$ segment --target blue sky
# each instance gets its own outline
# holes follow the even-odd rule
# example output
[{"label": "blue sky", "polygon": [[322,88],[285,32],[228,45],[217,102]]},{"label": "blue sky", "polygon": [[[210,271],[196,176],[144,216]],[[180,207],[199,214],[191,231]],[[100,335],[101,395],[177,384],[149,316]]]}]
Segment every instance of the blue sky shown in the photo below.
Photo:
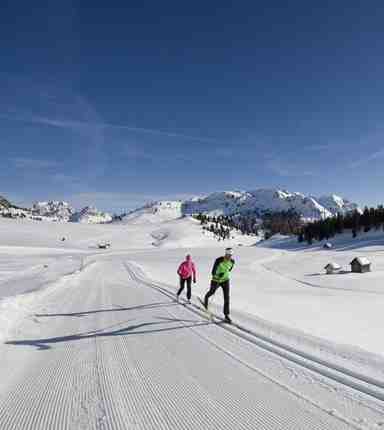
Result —
[{"label": "blue sky", "polygon": [[377,1],[364,2],[358,1],[199,1],[78,1],[38,0],[34,2],[9,2],[0,13],[0,141],[2,164],[0,172],[0,193],[18,203],[29,204],[34,200],[67,199],[76,206],[94,203],[102,209],[116,211],[134,207],[152,199],[179,198],[221,190],[275,187],[317,195],[334,192],[362,204],[382,204],[383,163],[384,53],[384,3]]}]

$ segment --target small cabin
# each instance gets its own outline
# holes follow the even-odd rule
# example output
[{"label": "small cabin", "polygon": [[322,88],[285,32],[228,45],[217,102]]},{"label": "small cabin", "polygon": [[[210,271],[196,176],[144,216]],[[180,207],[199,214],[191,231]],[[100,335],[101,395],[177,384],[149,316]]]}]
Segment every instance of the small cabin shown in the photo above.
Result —
[{"label": "small cabin", "polygon": [[324,249],[332,249],[333,247],[332,243],[328,242],[326,242],[323,246]]},{"label": "small cabin", "polygon": [[363,273],[370,272],[371,270],[371,262],[365,257],[356,257],[356,258],[352,260],[350,264],[352,272],[357,273]]},{"label": "small cabin", "polygon": [[110,247],[111,246],[110,243],[99,243],[98,246],[99,249],[106,249]]},{"label": "small cabin", "polygon": [[328,263],[324,268],[325,269],[327,274],[332,274],[340,270],[341,268],[341,266],[339,264],[331,262],[332,263]]}]

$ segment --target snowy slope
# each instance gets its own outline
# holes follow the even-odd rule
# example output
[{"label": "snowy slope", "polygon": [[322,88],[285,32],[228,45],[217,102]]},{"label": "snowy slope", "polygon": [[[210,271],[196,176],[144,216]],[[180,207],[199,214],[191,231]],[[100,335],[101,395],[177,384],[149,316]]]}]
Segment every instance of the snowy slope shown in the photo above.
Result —
[{"label": "snowy slope", "polygon": [[182,202],[178,201],[161,201],[148,204],[143,207],[133,211],[124,217],[122,223],[125,224],[156,223],[164,221],[167,221],[179,218],[182,216]]},{"label": "snowy slope", "polygon": [[[233,229],[230,238],[220,242],[211,232],[205,231],[201,227],[200,222],[193,218],[182,214],[182,202],[178,201],[161,201],[163,202],[152,203],[125,216],[122,221],[112,223],[116,225],[126,226],[131,233],[130,243],[134,237],[140,232],[145,232],[146,235],[151,237],[151,245],[159,248],[218,247],[241,245],[249,245],[254,244],[260,240],[260,237],[244,235]],[[144,242],[139,240],[138,247],[142,247]]]},{"label": "snowy slope", "polygon": [[174,249],[177,248],[200,248],[207,247],[214,248],[218,247],[220,250],[226,247],[241,245],[253,245],[259,241],[261,237],[243,235],[233,230],[229,239],[218,241],[211,232],[205,231],[201,228],[200,222],[190,217],[183,218],[161,223],[159,227],[151,231],[150,235],[154,238],[153,245],[157,247]]}]

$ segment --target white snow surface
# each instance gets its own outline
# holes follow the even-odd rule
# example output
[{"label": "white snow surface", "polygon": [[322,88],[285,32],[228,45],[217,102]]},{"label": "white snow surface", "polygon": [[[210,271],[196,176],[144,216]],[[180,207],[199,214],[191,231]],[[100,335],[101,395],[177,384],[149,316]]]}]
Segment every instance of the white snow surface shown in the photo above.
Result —
[{"label": "white snow surface", "polygon": [[[162,211],[144,210],[114,224],[38,223],[28,220],[0,220],[0,341],[0,429],[124,429],[128,428],[147,429],[235,429],[374,429],[384,425],[384,340],[382,334],[384,255],[384,232],[370,232],[353,239],[349,232],[332,240],[333,249],[322,249],[323,242],[308,246],[281,235],[261,243],[260,238],[238,235],[222,243],[202,231],[198,222],[188,217],[175,217],[179,207],[170,202]],[[234,324],[230,326],[208,319],[198,300],[209,289],[211,265],[227,246],[233,246],[235,263],[231,281],[231,314]],[[187,253],[191,254],[197,268],[197,283],[193,285],[191,304],[174,300],[178,285],[176,269]],[[374,271],[364,274],[351,273],[349,263],[354,257],[368,255]],[[222,293],[218,291],[209,304],[215,318],[222,317]],[[326,275],[323,268],[331,260],[343,268],[338,274]],[[96,244],[102,241],[111,243],[111,248],[99,251]]]}]

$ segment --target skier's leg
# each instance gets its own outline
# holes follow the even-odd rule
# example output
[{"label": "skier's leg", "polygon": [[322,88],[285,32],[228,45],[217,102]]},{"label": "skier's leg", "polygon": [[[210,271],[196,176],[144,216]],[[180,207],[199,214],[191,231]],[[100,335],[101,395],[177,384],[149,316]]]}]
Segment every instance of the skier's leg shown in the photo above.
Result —
[{"label": "skier's leg", "polygon": [[209,297],[210,297],[215,294],[216,291],[219,286],[219,284],[214,281],[211,281],[210,289],[209,290],[206,294],[204,299],[204,303],[206,308],[208,307],[208,301]]},{"label": "skier's leg", "polygon": [[191,300],[191,289],[192,277],[190,277],[186,280],[187,284],[187,299],[190,300]]},{"label": "skier's leg", "polygon": [[185,278],[184,280],[181,276],[180,279],[180,287],[177,293],[177,296],[179,296],[183,290],[184,288],[185,282]]},{"label": "skier's leg", "polygon": [[230,288],[229,280],[221,284],[222,290],[223,290],[224,306],[223,312],[226,317],[229,316],[230,312],[230,296],[229,292]]}]

